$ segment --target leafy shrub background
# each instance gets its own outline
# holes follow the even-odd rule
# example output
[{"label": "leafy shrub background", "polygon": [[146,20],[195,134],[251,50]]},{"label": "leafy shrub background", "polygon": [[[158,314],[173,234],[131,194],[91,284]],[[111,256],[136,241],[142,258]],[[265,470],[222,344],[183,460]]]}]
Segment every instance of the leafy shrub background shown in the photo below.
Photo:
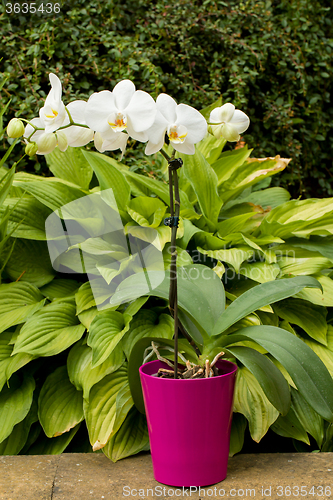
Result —
[{"label": "leafy shrub background", "polygon": [[[167,92],[179,101],[191,104],[199,109],[208,105],[222,94],[224,101],[231,101],[251,117],[251,126],[246,135],[246,142],[255,149],[256,156],[274,156],[277,150],[283,156],[292,158],[290,169],[273,181],[288,188],[294,196],[325,196],[333,194],[332,142],[333,107],[330,102],[332,90],[332,54],[333,44],[331,7],[329,2],[300,0],[266,1],[211,0],[201,1],[180,0],[176,3],[160,0],[154,5],[151,1],[78,0],[74,3],[68,0],[61,2],[61,13],[54,15],[9,15],[5,13],[5,0],[0,7],[3,26],[1,45],[5,48],[1,71],[9,77],[2,93],[3,103],[11,98],[10,109],[13,115],[29,118],[35,116],[49,90],[47,72],[55,71],[63,82],[66,101],[77,98],[87,98],[91,92],[113,87],[116,82],[124,78],[133,78],[137,87],[154,93]],[[46,165],[24,161],[19,166],[29,171],[40,170],[47,174]],[[139,152],[128,152],[128,160],[136,164],[144,162]]]}]

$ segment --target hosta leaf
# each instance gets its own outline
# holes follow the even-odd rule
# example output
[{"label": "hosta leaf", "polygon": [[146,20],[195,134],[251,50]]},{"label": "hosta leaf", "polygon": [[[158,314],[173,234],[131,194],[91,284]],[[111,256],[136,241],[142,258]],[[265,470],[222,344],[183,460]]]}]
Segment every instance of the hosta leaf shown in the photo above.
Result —
[{"label": "hosta leaf", "polygon": [[0,443],[0,455],[17,455],[21,450],[24,446],[27,440],[31,426],[33,423],[38,421],[37,404],[34,400],[28,414],[22,421],[15,425],[12,432],[5,440]]},{"label": "hosta leaf", "polygon": [[250,195],[240,196],[240,197],[230,201],[223,207],[223,210],[227,210],[231,207],[238,204],[243,203],[249,203],[261,206],[265,210],[272,209],[289,201],[291,195],[286,189],[279,187],[274,187],[266,189],[252,192]]},{"label": "hosta leaf", "polygon": [[128,360],[134,344],[141,338],[148,337],[167,338],[172,339],[174,332],[174,322],[170,315],[162,314],[159,316],[153,310],[141,309],[133,319],[129,329],[122,339],[122,346]]},{"label": "hosta leaf", "polygon": [[80,427],[80,424],[78,424],[68,432],[65,433],[57,437],[49,438],[44,436],[40,436],[38,440],[30,447],[26,453],[28,455],[55,455],[63,453],[76,434]]},{"label": "hosta leaf", "polygon": [[314,274],[319,272],[324,269],[332,267],[332,263],[330,260],[323,257],[317,257],[313,255],[308,256],[303,258],[297,258],[293,257],[283,256],[277,258],[278,264],[281,270],[281,275],[305,275]]},{"label": "hosta leaf", "polygon": [[241,266],[239,270],[240,274],[241,274],[252,280],[260,283],[264,283],[268,282],[273,281],[278,277],[281,271],[279,265],[274,263],[270,264],[263,262],[244,262]]},{"label": "hosta leaf", "polygon": [[320,449],[324,438],[324,422],[322,417],[316,412],[313,409],[299,393],[299,392],[291,387],[292,407],[297,417],[305,431],[309,433],[316,441]]},{"label": "hosta leaf", "polygon": [[[17,239],[15,243],[14,249],[5,267],[6,272],[13,281],[20,279],[20,281],[27,281],[36,286],[40,287],[50,282],[55,277],[55,272],[52,267],[48,251],[46,242],[24,239]],[[11,244],[12,239],[8,240]]]},{"label": "hosta leaf", "polygon": [[230,439],[230,443],[229,456],[231,457],[242,450],[244,442],[245,431],[247,426],[247,419],[240,413],[233,413]]},{"label": "hosta leaf", "polygon": [[92,307],[78,314],[79,321],[84,325],[87,330],[88,332],[91,324],[96,315],[97,315],[98,311],[97,307]]},{"label": "hosta leaf", "polygon": [[268,399],[278,411],[284,415],[287,414],[290,407],[290,393],[288,384],[282,374],[269,359],[255,350],[247,347],[233,346],[235,347],[228,347],[228,351],[232,353],[256,378]]},{"label": "hosta leaf", "polygon": [[114,349],[110,356],[105,361],[94,368],[92,366],[92,349],[83,342],[79,342],[73,346],[69,353],[67,360],[67,367],[69,378],[72,384],[74,384],[77,390],[83,390],[83,398],[88,400],[91,387],[107,375],[117,370],[123,363],[125,358],[121,349]]},{"label": "hosta leaf", "polygon": [[133,408],[127,416],[119,431],[112,437],[103,449],[105,455],[114,462],[127,457],[138,453],[141,451],[149,449],[149,442],[148,431],[145,417],[134,408]]},{"label": "hosta leaf", "polygon": [[[181,267],[192,264],[192,259],[188,252],[177,246],[176,247],[177,257],[176,266]],[[165,269],[170,269],[171,259],[171,245],[167,243],[163,250],[163,257],[164,265]]]},{"label": "hosta leaf", "polygon": [[12,198],[8,198],[5,202],[2,209],[0,209],[0,215],[3,214],[5,207],[9,207],[11,210],[8,223],[8,231],[14,231],[12,234],[13,237],[23,238],[37,240],[46,240],[45,227],[45,221],[52,211],[33,197]]},{"label": "hosta leaf", "polygon": [[141,226],[156,228],[160,225],[165,214],[167,208],[165,204],[157,198],[138,196],[140,197],[133,198],[129,203],[127,211],[133,220]]},{"label": "hosta leaf", "polygon": [[0,394],[0,443],[6,439],[11,433],[15,425],[22,421],[27,415],[32,404],[33,396],[33,392],[35,388],[35,380],[30,376],[25,376],[22,383],[19,378],[15,376],[11,380],[10,387],[4,386]]},{"label": "hosta leaf", "polygon": [[13,185],[21,188],[25,191],[33,196],[44,205],[52,210],[56,210],[69,203],[87,194],[83,190],[54,179],[48,179],[40,182],[39,180],[26,182],[17,180],[14,180]]},{"label": "hosta leaf", "polygon": [[286,299],[273,305],[273,307],[275,312],[282,318],[292,324],[296,324],[309,334],[308,335],[324,345],[327,345],[326,335],[327,337],[327,325],[326,321],[327,311],[324,307],[316,306],[308,302],[301,299],[291,298],[293,299]]},{"label": "hosta leaf", "polygon": [[35,356],[51,356],[62,352],[82,337],[85,329],[83,325],[79,324],[76,315],[76,308],[73,300],[58,300],[49,304],[39,311],[25,323],[20,332],[16,342],[13,354],[21,352],[29,353]]},{"label": "hosta leaf", "polygon": [[194,155],[185,155],[183,159],[184,163],[183,168],[183,173],[190,183],[196,195],[202,214],[210,221],[214,224],[217,223],[218,216],[223,203],[220,199],[217,191],[218,179],[216,173],[206,160],[200,151],[197,150]]},{"label": "hosta leaf", "polygon": [[228,264],[232,266],[238,274],[238,272],[242,263],[247,260],[253,256],[253,250],[250,248],[236,248],[216,250],[205,250],[199,247],[198,246],[198,251],[204,255]]},{"label": "hosta leaf", "polygon": [[249,429],[253,440],[259,442],[266,433],[271,425],[277,418],[279,413],[269,401],[265,395],[255,376],[245,367],[240,367],[238,370],[235,390],[234,411],[241,413],[246,417],[249,422]]},{"label": "hosta leaf", "polygon": [[314,304],[329,307],[333,307],[333,281],[330,277],[320,274],[316,274],[312,276],[319,281],[323,289],[323,293],[319,290],[313,289],[304,289],[295,296],[305,300],[306,300]]},{"label": "hosta leaf", "polygon": [[85,158],[97,176],[101,189],[104,190],[112,188],[117,205],[120,210],[125,211],[130,199],[130,187],[123,173],[117,168],[107,161],[101,156],[91,152],[86,151],[82,151]]},{"label": "hosta leaf", "polygon": [[221,315],[217,320],[212,334],[217,335],[223,332],[239,320],[258,309],[268,304],[274,303],[278,301],[296,294],[305,287],[315,287],[320,288],[320,284],[314,279],[310,277],[300,277],[273,281],[261,284],[252,288],[244,293],[230,304],[230,305]]},{"label": "hosta leaf", "polygon": [[309,239],[299,238],[292,238],[288,239],[288,244],[292,247],[297,247],[319,253],[323,256],[333,261],[333,238],[331,237],[314,236]]},{"label": "hosta leaf", "polygon": [[106,310],[101,312],[96,315],[90,326],[88,340],[88,344],[92,349],[93,355],[92,362],[94,367],[98,366],[106,360],[117,346],[128,329],[128,322],[125,323],[124,315],[117,311]]},{"label": "hosta leaf", "polygon": [[90,442],[93,446],[93,450],[95,451],[104,447],[114,431],[114,427],[116,416],[116,408],[117,394],[122,388],[128,384],[127,367],[124,366],[115,372],[105,377],[91,388],[90,392],[89,401],[84,403],[84,410],[86,422],[88,429]]},{"label": "hosta leaf", "polygon": [[59,148],[55,148],[51,153],[45,155],[48,166],[50,170],[55,176],[75,184],[86,190],[89,189],[89,185],[93,175],[93,171],[86,159],[84,158],[82,150],[76,147],[69,147],[65,152],[61,152]]},{"label": "hosta leaf", "polygon": [[246,145],[245,147],[236,150],[223,152],[218,160],[211,165],[215,171],[218,178],[218,186],[222,185],[223,188],[223,183],[233,175],[239,170],[240,170],[245,161],[250,155],[252,150],[249,150]]},{"label": "hosta leaf", "polygon": [[249,339],[253,340],[263,347],[283,365],[291,377],[300,393],[316,412],[329,421],[333,421],[333,380],[320,358],[302,341],[292,334],[283,329],[271,326],[255,326],[241,329],[235,334],[231,334],[228,338],[229,343],[241,340]]},{"label": "hosta leaf", "polygon": [[13,165],[13,167],[9,170],[2,168],[1,167],[0,176],[0,208],[7,197],[10,192],[15,172],[15,165]]},{"label": "hosta leaf", "polygon": [[329,371],[333,378],[333,326],[328,325],[327,334],[327,347],[309,338],[303,340],[319,357],[323,362]]},{"label": "hosta leaf", "polygon": [[0,392],[4,385],[10,378],[13,373],[33,359],[33,356],[25,354],[19,354],[12,356],[13,347],[12,342],[12,338],[13,334],[10,332],[5,332],[0,335]]},{"label": "hosta leaf", "polygon": [[56,437],[67,432],[84,419],[83,408],[83,399],[81,391],[77,391],[73,384],[69,380],[66,366],[61,366],[48,376],[42,387],[38,401],[38,413],[40,422],[47,437]]},{"label": "hosta leaf", "polygon": [[75,294],[80,285],[78,282],[70,279],[54,279],[52,282],[40,288],[40,292],[51,301],[55,299],[59,299],[71,296]]},{"label": "hosta leaf", "polygon": [[15,283],[3,284],[0,285],[0,333],[12,326],[22,323],[30,316],[40,309],[41,309],[44,304],[45,300],[39,290],[33,285],[27,282],[13,282]]},{"label": "hosta leaf", "polygon": [[271,429],[277,434],[281,436],[289,438],[296,439],[310,445],[310,441],[307,433],[298,419],[292,407],[286,416],[279,416],[277,420],[272,424]]}]

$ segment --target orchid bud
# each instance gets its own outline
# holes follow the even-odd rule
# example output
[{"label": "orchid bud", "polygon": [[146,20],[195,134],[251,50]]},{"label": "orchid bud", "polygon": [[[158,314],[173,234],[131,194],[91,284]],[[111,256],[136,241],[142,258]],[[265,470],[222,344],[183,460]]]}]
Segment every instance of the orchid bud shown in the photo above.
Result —
[{"label": "orchid bud", "polygon": [[56,133],[57,139],[57,143],[60,150],[61,151],[63,152],[67,150],[68,146],[68,142],[66,134],[63,132],[59,131]]},{"label": "orchid bud", "polygon": [[25,153],[30,157],[34,156],[37,152],[38,151],[38,147],[36,143],[34,142],[28,142],[25,148]]},{"label": "orchid bud", "polygon": [[23,123],[20,119],[16,118],[12,118],[14,119],[11,119],[9,123],[8,122],[7,131],[8,137],[13,138],[17,138],[21,137],[24,133],[25,128]]},{"label": "orchid bud", "polygon": [[57,145],[57,138],[55,134],[51,133],[43,133],[38,139],[38,153],[41,154],[47,154],[53,151]]}]

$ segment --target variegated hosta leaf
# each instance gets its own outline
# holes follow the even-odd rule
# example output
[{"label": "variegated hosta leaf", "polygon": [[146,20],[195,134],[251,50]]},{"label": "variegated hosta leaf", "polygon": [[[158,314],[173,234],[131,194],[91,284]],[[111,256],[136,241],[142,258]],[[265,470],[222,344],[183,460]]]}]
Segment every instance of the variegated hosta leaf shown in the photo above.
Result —
[{"label": "variegated hosta leaf", "polygon": [[84,419],[83,408],[83,401],[82,392],[76,389],[69,379],[66,366],[61,366],[48,376],[42,387],[39,397],[38,404],[38,411],[39,419],[45,433],[49,438],[58,436],[69,431]]},{"label": "variegated hosta leaf", "polygon": [[174,330],[174,322],[170,315],[166,314],[161,314],[159,317],[153,310],[141,309],[133,319],[129,329],[122,340],[122,346],[128,360],[133,347],[138,340],[144,337],[151,337],[171,339],[173,338]]},{"label": "variegated hosta leaf", "polygon": [[253,249],[244,247],[240,248],[236,248],[215,250],[205,250],[199,247],[198,246],[198,251],[204,255],[206,255],[221,262],[225,262],[233,267],[238,274],[240,267],[243,262],[249,259],[253,256]]},{"label": "variegated hosta leaf", "polygon": [[303,339],[308,346],[316,353],[323,362],[329,371],[333,378],[333,326],[328,324],[327,335],[327,346],[322,345],[315,341],[310,339]]},{"label": "variegated hosta leaf", "polygon": [[237,171],[241,172],[241,168],[245,161],[249,156],[252,150],[249,150],[246,145],[245,147],[236,150],[223,152],[218,160],[212,164],[212,166],[218,178],[218,186],[221,186],[221,189],[224,189],[224,185],[225,181],[235,174]]},{"label": "variegated hosta leaf", "polygon": [[29,433],[32,424],[38,421],[37,406],[36,400],[35,402],[34,400],[28,414],[22,421],[15,425],[12,432],[5,440],[0,443],[0,455],[15,455],[19,454],[19,453],[26,443]]},{"label": "variegated hosta leaf", "polygon": [[254,281],[261,283],[265,283],[270,281],[274,281],[279,275],[281,271],[279,265],[274,263],[270,264],[265,262],[244,262],[239,269],[239,273]]},{"label": "variegated hosta leaf", "polygon": [[301,299],[292,298],[290,299],[286,299],[273,305],[273,307],[275,312],[282,318],[292,324],[295,324],[302,328],[308,335],[322,344],[327,345],[326,335],[327,337],[327,325],[326,320],[327,312],[326,308],[314,305]]},{"label": "variegated hosta leaf", "polygon": [[125,322],[124,316],[119,311],[106,310],[97,314],[91,324],[90,327],[88,339],[88,345],[92,348],[93,354],[92,363],[94,367],[98,366],[108,358],[116,347],[128,329],[128,321]]},{"label": "variegated hosta leaf", "polygon": [[77,390],[83,390],[83,398],[88,400],[91,387],[107,375],[117,370],[123,363],[125,359],[122,349],[120,347],[116,347],[111,354],[105,361],[94,368],[92,366],[92,350],[85,342],[80,341],[72,347],[67,359],[67,366],[70,382],[74,384]]},{"label": "variegated hosta leaf", "polygon": [[40,309],[41,309],[45,302],[45,299],[38,289],[33,285],[29,283],[20,281],[12,283],[0,285],[0,333],[12,326],[22,323],[30,316]]},{"label": "variegated hosta leaf", "polygon": [[65,152],[61,152],[57,147],[50,153],[45,156],[49,169],[54,175],[54,176],[65,180],[75,184],[84,189],[89,189],[89,185],[93,175],[93,171],[87,161],[83,156],[82,149],[75,147],[69,147]]},{"label": "variegated hosta leaf", "polygon": [[40,436],[36,442],[29,448],[26,454],[29,455],[55,455],[63,453],[76,434],[80,427],[80,424],[78,424],[68,432],[56,437],[50,438],[45,437],[47,436]]},{"label": "variegated hosta leaf", "polygon": [[281,436],[298,440],[310,445],[310,441],[307,433],[298,419],[292,407],[289,411],[286,416],[279,416],[277,420],[272,424],[271,429],[277,434]]},{"label": "variegated hosta leaf", "polygon": [[248,369],[244,367],[239,367],[236,382],[234,405],[234,411],[241,413],[246,417],[249,422],[249,429],[253,440],[259,442],[266,433],[271,425],[277,418],[279,413],[268,400],[257,380]]},{"label": "variegated hosta leaf", "polygon": [[51,214],[51,210],[34,198],[29,196],[30,197],[16,198],[7,198],[0,210],[0,216],[3,214],[6,207],[10,207],[11,211],[8,223],[8,232],[14,231],[12,234],[13,237],[23,238],[37,240],[46,240],[45,229],[45,219]]},{"label": "variegated hosta leaf", "polygon": [[82,337],[85,329],[83,325],[79,324],[76,315],[76,307],[73,299],[67,300],[58,300],[49,304],[39,311],[26,322],[22,328],[16,341],[13,354],[22,353],[29,353],[35,356],[51,356],[62,352]]},{"label": "variegated hosta leaf", "polygon": [[333,281],[330,277],[320,274],[312,275],[319,281],[323,288],[323,293],[319,290],[313,289],[304,289],[295,296],[305,300],[306,300],[314,304],[323,306],[328,307],[333,307]]},{"label": "variegated hosta leaf", "polygon": [[281,275],[312,275],[318,273],[324,269],[332,267],[332,261],[321,256],[316,256],[316,254],[309,255],[310,253],[305,250],[302,250],[304,256],[300,257],[296,256],[301,254],[298,252],[293,256],[282,255],[277,257],[277,261],[279,266],[281,270]]},{"label": "variegated hosta leaf", "polygon": [[[55,277],[55,272],[52,267],[48,251],[47,244],[45,241],[41,241],[25,239],[17,239],[14,246],[14,249],[5,267],[6,272],[13,282],[19,279],[24,282],[26,281],[38,287],[45,285],[51,281]],[[11,245],[11,238],[9,242]]]},{"label": "variegated hosta leaf", "polygon": [[138,196],[130,201],[128,205],[127,210],[129,214],[134,221],[141,226],[148,227],[157,228],[161,223],[166,211],[167,207],[162,201],[157,198]]},{"label": "variegated hosta leaf", "polygon": [[320,449],[324,438],[324,419],[316,412],[309,405],[296,389],[291,388],[292,407],[297,417],[305,431],[309,433],[316,441]]},{"label": "variegated hosta leaf", "polygon": [[149,441],[147,425],[145,416],[139,413],[136,408],[132,408],[119,430],[109,441],[103,449],[105,455],[114,462],[127,457],[138,453],[144,450],[149,450]]},{"label": "variegated hosta leaf", "polygon": [[31,408],[33,397],[33,392],[35,388],[35,382],[33,378],[27,375],[24,378],[22,383],[18,377],[12,377],[10,387],[4,386],[0,394],[0,443],[10,435],[15,425],[22,421],[26,416]]},{"label": "variegated hosta leaf", "polygon": [[[126,366],[122,366],[119,370],[105,377],[91,388],[89,398],[89,402],[84,401],[84,412],[90,440],[94,451],[103,448],[111,437],[119,428],[123,420],[126,416],[123,411],[125,406],[128,411],[133,403],[130,396]],[[122,399],[119,401],[118,395],[121,390]],[[121,418],[119,418],[118,414],[121,414]]]}]

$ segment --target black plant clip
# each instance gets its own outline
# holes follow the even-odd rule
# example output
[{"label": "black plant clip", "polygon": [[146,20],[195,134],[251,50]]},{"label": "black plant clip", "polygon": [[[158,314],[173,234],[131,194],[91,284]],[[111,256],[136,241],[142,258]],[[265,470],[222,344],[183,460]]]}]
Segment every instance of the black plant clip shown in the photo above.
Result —
[{"label": "black plant clip", "polygon": [[172,217],[168,217],[164,219],[164,225],[168,226],[169,227],[177,227],[178,229],[179,221],[179,217],[174,216]]},{"label": "black plant clip", "polygon": [[169,166],[172,170],[176,170],[182,167],[183,163],[182,159],[180,158],[175,158],[177,159],[170,160],[168,164]]}]

